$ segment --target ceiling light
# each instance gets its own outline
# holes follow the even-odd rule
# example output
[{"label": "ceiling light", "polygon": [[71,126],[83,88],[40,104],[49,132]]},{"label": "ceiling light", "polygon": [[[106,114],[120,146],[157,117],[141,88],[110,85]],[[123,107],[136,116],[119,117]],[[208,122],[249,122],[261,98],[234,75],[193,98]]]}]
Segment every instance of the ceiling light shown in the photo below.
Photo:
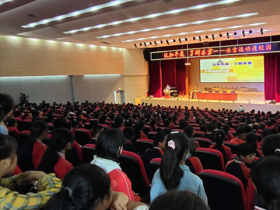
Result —
[{"label": "ceiling light", "polygon": [[212,38],[214,41],[215,37],[214,34],[212,34]]},{"label": "ceiling light", "polygon": [[182,43],[180,38],[178,39],[180,43]]},{"label": "ceiling light", "polygon": [[237,34],[236,30],[234,33],[235,37]]},{"label": "ceiling light", "polygon": [[188,41],[188,38],[185,38],[185,41]]},{"label": "ceiling light", "polygon": [[244,30],[242,31],[243,37],[245,37],[245,31]]},{"label": "ceiling light", "polygon": [[261,35],[263,35],[263,28],[261,28],[260,31]]},{"label": "ceiling light", "polygon": [[227,38],[230,38],[229,33],[228,31],[227,34]]},{"label": "ceiling light", "polygon": [[135,42],[134,45],[136,49],[137,47],[136,43]]},{"label": "ceiling light", "polygon": [[167,40],[166,41],[166,42],[169,46],[169,41]]},{"label": "ceiling light", "polygon": [[161,39],[160,43],[163,44],[163,41]]},{"label": "ceiling light", "polygon": [[147,47],[146,43],[144,41],[144,46]]},{"label": "ceiling light", "polygon": [[193,36],[193,40],[196,40],[195,36]]},{"label": "ceiling light", "polygon": [[205,38],[208,39],[208,35],[206,35]]},{"label": "ceiling light", "polygon": [[[182,25],[183,26],[197,24],[198,21],[194,21],[196,22],[180,23],[182,24],[173,25],[163,26],[154,28],[142,29],[143,30],[134,31],[134,33],[141,33],[149,31],[161,30],[164,27],[165,29],[170,28],[178,27],[178,25]],[[243,17],[244,14],[239,15],[231,16],[227,17],[227,19],[231,19]],[[115,34],[111,34],[111,35],[105,35],[97,37],[98,38],[104,38],[106,36],[106,38],[115,36],[113,35]],[[203,22],[212,22],[217,20],[219,18],[217,18],[213,19],[203,20]],[[253,15],[257,15],[260,13],[250,13],[247,15],[251,16]],[[131,33],[129,32],[131,31],[122,33],[122,35],[126,35]],[[69,32],[65,32],[63,33],[67,33]],[[201,30],[199,33],[202,32]],[[218,28],[217,30],[219,30]]]},{"label": "ceiling light", "polygon": [[[222,28],[218,28],[206,30],[203,32],[215,31],[220,30],[218,31],[223,31],[234,28],[239,28],[244,27],[242,28],[254,26],[256,23],[252,24],[244,25],[233,26]],[[143,40],[151,39],[151,37],[144,37],[146,38],[134,39],[121,41],[124,42],[129,42]],[[178,33],[180,34],[168,34],[160,36],[157,36],[158,38],[163,37],[169,37],[173,36],[175,37],[183,33]],[[190,32],[185,32],[185,34],[193,34],[197,33],[197,31],[194,31]],[[268,23],[264,22],[262,23],[258,23],[258,25],[263,25]]]},{"label": "ceiling light", "polygon": [[142,43],[138,44],[141,46],[142,46]]},{"label": "ceiling light", "polygon": [[220,33],[219,36],[222,37],[222,33]]},{"label": "ceiling light", "polygon": [[[117,0],[109,2],[108,2],[104,4],[99,4],[101,5],[94,6],[84,9],[80,10],[65,14],[60,16],[59,20],[66,19],[64,18],[74,17],[83,14],[88,13],[94,11],[100,10],[101,9],[106,8],[117,5],[133,1],[133,0]],[[44,21],[53,22],[58,20],[57,17],[54,17],[46,19],[36,22],[21,26],[24,28],[32,28],[31,24],[35,24],[35,26],[41,25],[44,24],[40,21]],[[1,6],[2,2],[2,0],[0,4]],[[5,0],[4,0],[4,4],[5,2]]]},{"label": "ceiling light", "polygon": [[199,36],[199,41],[201,41],[201,36]]},{"label": "ceiling light", "polygon": [[252,34],[252,30],[250,28],[249,33]]},{"label": "ceiling light", "polygon": [[0,5],[1,5],[8,2],[12,1],[14,0],[2,0],[0,1]]},{"label": "ceiling light", "polygon": [[176,39],[173,39],[174,44],[176,41]]},{"label": "ceiling light", "polygon": [[150,45],[152,45],[152,42],[149,42]]},{"label": "ceiling light", "polygon": [[157,42],[155,40],[154,42],[155,46],[157,46]]}]

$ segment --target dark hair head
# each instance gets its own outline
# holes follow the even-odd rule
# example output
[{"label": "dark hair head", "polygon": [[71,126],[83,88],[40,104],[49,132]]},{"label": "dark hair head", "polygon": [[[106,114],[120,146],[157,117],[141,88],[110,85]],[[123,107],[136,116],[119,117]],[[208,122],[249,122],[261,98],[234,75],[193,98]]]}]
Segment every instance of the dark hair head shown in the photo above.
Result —
[{"label": "dark hair head", "polygon": [[[166,143],[166,147],[165,152],[162,159],[160,167],[160,175],[163,182],[167,190],[171,190],[177,188],[183,175],[183,171],[180,167],[180,163],[183,159],[186,151],[189,147],[189,142],[187,136],[183,133],[179,132],[177,133],[171,133],[167,138]],[[175,149],[174,149],[168,145],[174,141]]]},{"label": "dark hair head", "polygon": [[245,157],[250,154],[255,153],[256,153],[256,149],[250,144],[246,142],[245,143],[239,144],[237,147],[237,154],[240,158],[241,155]]},{"label": "dark hair head", "polygon": [[191,192],[187,191],[170,191],[166,193],[157,197],[153,202],[150,207],[149,210],[172,210],[176,209],[180,210],[184,209],[193,210],[209,210],[209,209],[202,199],[197,195]]},{"label": "dark hair head", "polygon": [[126,127],[123,131],[124,137],[125,139],[129,139],[130,140],[134,137],[135,133],[135,132],[134,128],[130,127]]},{"label": "dark hair head", "polygon": [[252,145],[256,150],[257,148],[257,135],[255,133],[251,132],[249,133],[247,133],[245,137],[246,142],[247,142]]},{"label": "dark hair head", "polygon": [[252,132],[252,130],[251,126],[247,125],[245,127],[244,125],[244,130],[246,134]]},{"label": "dark hair head", "polygon": [[271,130],[269,129],[264,129],[261,134],[263,138],[264,138],[272,134]]},{"label": "dark hair head", "polygon": [[14,107],[14,103],[13,98],[9,95],[0,93],[0,121],[3,121],[8,114],[8,113],[12,111]]},{"label": "dark hair head", "polygon": [[229,125],[225,124],[225,126],[224,124],[222,128],[227,134],[230,128]]},{"label": "dark hair head", "polygon": [[44,171],[46,173],[54,173],[54,167],[57,163],[59,160],[59,156],[57,153],[64,149],[68,143],[73,143],[74,140],[72,132],[68,129],[64,128],[57,128],[59,129],[55,129],[52,133],[51,140],[51,146],[49,146],[44,155],[40,164],[38,168],[38,170]]},{"label": "dark hair head", "polygon": [[251,170],[251,175],[254,185],[256,186],[257,192],[261,201],[261,203],[263,207],[269,210],[279,210],[280,208],[280,157],[271,156],[259,160],[253,167]]},{"label": "dark hair head", "polygon": [[115,120],[115,128],[118,128],[122,126],[123,124],[124,118],[120,115],[118,115]]},{"label": "dark hair head", "polygon": [[259,129],[259,125],[257,124],[253,124],[252,128],[253,130],[253,132],[255,132]]},{"label": "dark hair head", "polygon": [[185,129],[187,125],[186,120],[182,119],[179,121],[179,129]]},{"label": "dark hair head", "polygon": [[68,173],[66,174],[62,184],[61,190],[52,197],[46,205],[45,209],[52,210],[65,210],[63,209],[72,210],[91,210],[96,209],[106,196],[110,196],[110,179],[108,175],[102,169],[95,165],[89,164],[83,164],[83,165],[76,167]]},{"label": "dark hair head", "polygon": [[13,113],[14,117],[20,117],[21,116],[21,112],[20,111],[16,111]]},{"label": "dark hair head", "polygon": [[53,123],[53,128],[55,129],[60,128],[64,128],[71,129],[71,125],[68,123],[67,123],[66,119],[62,118],[58,119],[55,119]]},{"label": "dark hair head", "polygon": [[13,158],[16,154],[18,145],[17,144],[16,140],[12,137],[7,135],[1,134],[0,135],[0,161],[9,158]]},{"label": "dark hair head", "polygon": [[192,126],[188,126],[184,129],[184,133],[188,136],[186,137],[193,137],[193,134],[194,130]]},{"label": "dark hair head", "polygon": [[241,126],[240,126],[236,128],[236,134],[237,136],[243,134],[245,134],[245,131],[243,127]]},{"label": "dark hair head", "polygon": [[172,130],[169,128],[164,128],[163,130],[163,134],[164,132],[167,136],[168,135],[170,134]]},{"label": "dark hair head", "polygon": [[213,132],[215,128],[215,125],[212,123],[208,123],[210,124],[207,124],[206,128],[208,132]]},{"label": "dark hair head", "polygon": [[11,118],[12,119],[9,119],[6,121],[7,127],[14,127],[16,125],[17,121],[15,119]]},{"label": "dark hair head", "polygon": [[99,124],[105,124],[106,118],[105,114],[104,116],[103,114],[99,119]]},{"label": "dark hair head", "polygon": [[96,155],[99,157],[112,160],[115,161],[118,157],[120,154],[120,147],[122,147],[125,142],[124,137],[122,133],[119,129],[113,129],[109,130],[109,129],[101,132],[97,140],[96,147]]},{"label": "dark hair head", "polygon": [[71,126],[73,128],[78,125],[79,127],[79,123],[75,118],[73,121],[72,119]]},{"label": "dark hair head", "polygon": [[47,125],[44,121],[40,120],[38,120],[36,121],[31,124],[30,133],[30,141],[29,143],[33,145],[37,138],[39,138],[42,134],[48,130],[48,126]]},{"label": "dark hair head", "polygon": [[222,123],[221,122],[217,122],[216,124],[216,128],[219,129],[223,128],[222,127]]},{"label": "dark hair head", "polygon": [[157,133],[156,133],[154,137],[154,145],[157,146],[158,146],[159,142],[164,142],[166,135],[165,133],[161,132]]},{"label": "dark hair head", "polygon": [[96,125],[93,130],[94,134],[95,137],[98,133],[98,136],[102,131],[104,128],[102,126],[98,125]]},{"label": "dark hair head", "polygon": [[265,157],[269,156],[276,155],[280,157],[280,136],[278,134],[274,134],[274,135],[267,136],[263,141],[262,146],[262,150]]},{"label": "dark hair head", "polygon": [[224,130],[220,129],[216,131],[215,134],[215,141],[217,146],[222,146],[224,139],[225,141],[226,135],[226,134]]},{"label": "dark hair head", "polygon": [[168,127],[170,123],[171,122],[167,119],[165,120],[164,120],[163,124],[164,122],[164,127]]}]

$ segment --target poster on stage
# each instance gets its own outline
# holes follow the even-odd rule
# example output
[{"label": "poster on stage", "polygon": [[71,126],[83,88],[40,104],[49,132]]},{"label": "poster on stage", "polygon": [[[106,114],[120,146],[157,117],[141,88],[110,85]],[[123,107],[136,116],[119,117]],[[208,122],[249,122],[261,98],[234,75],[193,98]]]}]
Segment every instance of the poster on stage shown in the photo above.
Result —
[{"label": "poster on stage", "polygon": [[216,59],[200,59],[200,82],[205,83],[259,83],[264,82],[264,56],[246,56],[242,57],[236,57]]}]

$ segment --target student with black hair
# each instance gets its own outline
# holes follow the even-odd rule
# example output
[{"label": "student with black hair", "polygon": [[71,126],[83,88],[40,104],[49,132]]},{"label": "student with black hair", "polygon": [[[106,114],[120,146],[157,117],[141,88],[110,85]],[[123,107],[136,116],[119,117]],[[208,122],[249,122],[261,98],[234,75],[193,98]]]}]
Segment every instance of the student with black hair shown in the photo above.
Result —
[{"label": "student with black hair", "polygon": [[165,148],[165,144],[167,135],[166,134],[162,132],[157,132],[159,133],[156,133],[153,140],[154,140],[154,148],[159,150],[160,154],[163,156]]},{"label": "student with black hair", "polygon": [[249,133],[247,133],[245,137],[246,142],[247,142],[253,146],[255,148],[256,152],[256,157],[260,158],[263,157],[263,154],[261,150],[257,148],[259,147],[256,145],[258,145],[257,136],[255,133],[251,132]]},{"label": "student with black hair", "polygon": [[231,161],[231,156],[232,154],[231,149],[223,144],[226,138],[226,133],[222,130],[220,129],[215,132],[215,143],[208,148],[213,149],[215,149],[220,151],[223,155],[224,161],[225,166],[230,159]]},{"label": "student with black hair", "polygon": [[251,171],[251,174],[254,185],[256,187],[256,191],[260,200],[260,207],[255,206],[255,210],[279,210],[280,208],[280,158],[274,156],[270,156],[259,160],[253,167]]},{"label": "student with black hair", "polygon": [[264,129],[263,130],[261,133],[261,134],[263,138],[263,139],[272,134],[271,129],[269,129],[266,128]]},{"label": "student with black hair", "polygon": [[229,131],[230,130],[230,126],[228,124],[224,124],[222,128],[225,132],[227,137],[228,137],[228,139],[229,141],[233,139],[234,139],[233,133],[232,135]]},{"label": "student with black hair", "polygon": [[214,135],[215,125],[213,123],[209,123],[208,125],[207,123],[206,130],[206,134],[204,134],[200,137],[204,138],[211,139],[209,140],[214,141]]},{"label": "student with black hair", "polygon": [[246,142],[247,143],[239,144],[237,148],[237,153],[238,159],[235,159],[228,162],[226,166],[226,172],[235,176],[239,179],[240,179],[246,189],[248,181],[249,178],[250,180],[250,168],[249,168],[245,165],[250,165],[254,162],[255,154],[256,156],[255,148],[250,144]]},{"label": "student with black hair", "polygon": [[270,135],[268,136],[263,140],[262,149],[263,154],[265,157],[275,155],[279,157],[280,157],[280,136],[277,134],[273,134],[275,135]]},{"label": "student with black hair", "polygon": [[195,131],[192,126],[187,126],[186,128],[185,126],[184,132],[188,138],[189,144],[189,153],[192,155],[194,155],[196,151],[196,147],[193,136],[194,136],[195,132]]},{"label": "student with black hair", "polygon": [[65,159],[66,152],[71,150],[73,146],[74,138],[73,140],[73,135],[71,131],[65,128],[59,128],[55,130],[54,130],[51,137],[51,145],[46,151],[38,168],[38,170],[43,171],[46,173],[55,173],[55,174],[59,179],[63,180],[65,175],[66,174],[71,170],[73,169],[73,165]]},{"label": "student with black hair", "polygon": [[209,210],[207,204],[203,201],[201,197],[194,193],[187,191],[170,191],[156,198],[149,208],[145,208],[148,210],[181,210],[185,209],[190,210]]},{"label": "student with black hair", "polygon": [[47,136],[48,132],[48,128],[46,123],[42,121],[36,121],[31,124],[31,125],[29,141],[25,146],[20,154],[19,163],[19,167],[24,171],[38,169],[38,166],[42,159],[44,155],[44,154],[48,147],[46,144],[42,143],[43,139]]},{"label": "student with black hair", "polygon": [[18,127],[18,123],[17,122],[14,118],[11,118],[6,120],[7,127],[11,127],[16,128]]},{"label": "student with black hair", "polygon": [[66,175],[63,181],[62,186],[59,192],[57,193],[50,199],[44,209],[51,210],[101,210],[114,209],[123,209],[132,210],[139,206],[146,206],[145,204],[137,202],[129,201],[126,195],[112,191],[110,178],[101,168],[95,165],[88,164],[84,164],[75,168]]},{"label": "student with black hair", "polygon": [[134,146],[135,145],[136,140],[141,139],[147,139],[147,137],[142,130],[143,129],[145,124],[144,123],[142,120],[140,120],[136,122],[135,125],[135,135],[132,142],[133,142]]},{"label": "student with black hair", "polygon": [[130,127],[126,127],[123,131],[124,139],[125,137],[125,142],[123,146],[123,150],[133,152],[137,154],[137,150],[136,149],[133,145],[132,140],[134,138],[135,132],[134,128]]},{"label": "student with black hair", "polygon": [[249,125],[245,125],[244,128],[245,134],[252,132],[252,127]]},{"label": "student with black hair", "polygon": [[244,140],[245,138],[245,131],[243,127],[241,126],[240,126],[236,128],[236,135],[237,135],[234,140],[233,138],[230,142],[232,143],[241,144],[245,142]]},{"label": "student with black hair", "polygon": [[[32,171],[25,172],[15,176],[4,178],[2,177],[11,175],[14,171],[17,164],[17,142],[11,137],[7,135],[0,134],[0,209],[19,210],[27,209],[29,210],[33,210],[42,208],[50,198],[52,195],[59,191],[61,187],[61,181],[52,174],[48,175],[42,172]],[[20,194],[14,190],[20,187],[25,187],[33,182],[34,184],[34,180],[38,191],[38,193],[34,193]]]},{"label": "student with black hair", "polygon": [[91,163],[100,167],[108,174],[111,180],[111,187],[116,191],[125,193],[129,198],[129,200],[135,200],[135,197],[131,187],[131,182],[125,173],[121,169],[119,165],[116,161],[122,152],[125,141],[124,137],[122,133],[119,129],[103,130],[99,136],[97,140],[96,147],[96,154],[93,159]]},{"label": "student with black hair", "polygon": [[71,123],[71,127],[74,131],[79,128],[80,124],[76,119],[73,119]]},{"label": "student with black hair", "polygon": [[160,195],[168,191],[173,190],[183,191],[187,190],[197,194],[201,196],[204,201],[207,202],[207,198],[204,189],[203,184],[201,179],[190,171],[189,167],[185,165],[186,156],[189,152],[189,144],[186,134],[177,132],[176,133],[172,133],[167,137],[166,144],[166,148],[161,162],[160,169],[158,169],[154,175],[150,192],[151,202]]},{"label": "student with black hair", "polygon": [[7,118],[8,117],[10,117],[14,108],[14,103],[13,98],[9,95],[0,93],[0,134],[3,134],[8,135],[8,130],[4,122]]},{"label": "student with black hair", "polygon": [[123,130],[123,128],[124,118],[120,115],[119,115],[115,118],[114,127],[115,128],[119,128],[117,129]]}]

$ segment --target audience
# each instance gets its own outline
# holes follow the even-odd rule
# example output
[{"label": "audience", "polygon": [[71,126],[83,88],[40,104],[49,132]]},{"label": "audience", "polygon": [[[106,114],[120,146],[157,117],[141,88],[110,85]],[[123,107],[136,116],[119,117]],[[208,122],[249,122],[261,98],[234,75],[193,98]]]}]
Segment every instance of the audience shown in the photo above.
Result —
[{"label": "audience", "polygon": [[125,140],[125,142],[123,146],[123,150],[129,151],[132,152],[137,153],[136,149],[133,145],[132,140],[134,138],[135,134],[135,130],[131,127],[126,127],[123,131],[124,136]]},{"label": "audience", "polygon": [[247,133],[245,137],[246,142],[247,142],[252,145],[255,149],[256,153],[256,157],[261,158],[263,156],[263,152],[259,149],[258,150],[257,136],[256,134],[251,132],[252,133]]},{"label": "audience", "polygon": [[206,134],[202,135],[201,137],[209,139],[212,141],[214,141],[214,135],[215,125],[211,123],[209,123],[208,125],[207,123],[206,130]]},{"label": "audience", "polygon": [[165,148],[166,134],[162,132],[159,132],[155,134],[154,139],[154,148],[159,150],[162,156],[163,156]]},{"label": "audience", "polygon": [[189,168],[185,164],[186,156],[189,152],[189,143],[186,135],[183,133],[176,132],[178,133],[172,133],[167,137],[166,144],[166,148],[160,165],[160,169],[156,171],[153,178],[152,185],[150,193],[151,202],[160,195],[168,191],[173,190],[185,191],[186,190],[193,192],[201,196],[201,198],[207,203],[207,198],[204,189],[202,181],[199,177],[192,173]]},{"label": "audience", "polygon": [[14,102],[12,97],[8,95],[0,93],[0,134],[8,134],[8,130],[4,122],[7,118],[11,116],[14,106]]},{"label": "audience", "polygon": [[[0,134],[0,199],[0,209],[18,210],[22,209],[35,210],[42,208],[47,202],[51,197],[54,194],[60,190],[61,186],[61,181],[52,174],[46,175],[45,173],[37,171],[31,171],[25,172],[15,176],[10,176],[15,170],[17,163],[17,157],[16,153],[17,149],[17,142],[11,137],[6,135]],[[35,182],[36,188],[37,186],[38,193],[34,193],[20,194],[16,191],[19,187],[24,187]],[[2,177],[9,176],[6,178]]]},{"label": "audience", "polygon": [[234,140],[233,138],[230,142],[238,144],[241,144],[245,142],[244,140],[245,138],[245,131],[243,127],[242,126],[238,126],[240,127],[237,127],[236,132],[236,136]]},{"label": "audience", "polygon": [[189,144],[189,153],[192,155],[194,155],[196,150],[196,147],[193,136],[194,136],[195,132],[192,126],[186,126],[184,130],[184,132],[188,138]]},{"label": "audience", "polygon": [[262,149],[263,154],[265,157],[275,155],[280,157],[280,136],[276,134],[268,136],[263,140]]},{"label": "audience", "polygon": [[58,128],[52,132],[51,142],[51,146],[47,149],[38,168],[38,170],[43,171],[46,173],[55,173],[55,174],[59,179],[63,180],[65,175],[71,170],[73,169],[73,165],[65,159],[66,152],[71,150],[73,146],[74,138],[73,140],[73,135],[71,131],[65,128]]}]

